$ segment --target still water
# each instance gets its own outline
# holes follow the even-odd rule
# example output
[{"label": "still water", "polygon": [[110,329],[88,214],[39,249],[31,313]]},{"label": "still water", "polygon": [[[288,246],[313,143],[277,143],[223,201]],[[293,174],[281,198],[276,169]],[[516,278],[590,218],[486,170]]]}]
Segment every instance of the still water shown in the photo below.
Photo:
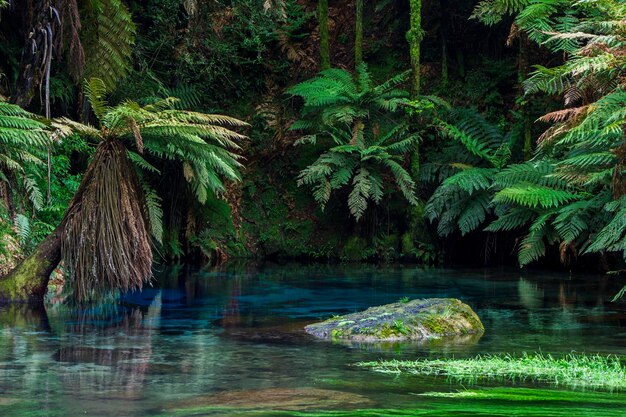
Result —
[{"label": "still water", "polygon": [[[0,416],[273,416],[354,415],[373,416],[456,415],[613,416],[626,415],[626,392],[575,391],[549,385],[483,382],[470,386],[449,381],[442,377],[398,376],[378,373],[352,366],[359,361],[398,358],[472,357],[484,353],[544,352],[557,354],[575,352],[626,355],[626,306],[609,301],[623,283],[607,276],[574,276],[498,269],[480,270],[425,269],[412,267],[298,265],[232,266],[208,271],[191,270],[185,267],[162,271],[154,287],[125,297],[121,303],[110,303],[93,310],[78,310],[56,303],[39,310],[20,306],[0,306]],[[353,345],[314,340],[301,330],[307,323],[396,301],[403,297],[457,297],[472,306],[484,322],[486,333],[481,337],[460,341]],[[505,393],[500,399],[444,398],[420,395],[426,393],[458,393],[466,390]]]}]

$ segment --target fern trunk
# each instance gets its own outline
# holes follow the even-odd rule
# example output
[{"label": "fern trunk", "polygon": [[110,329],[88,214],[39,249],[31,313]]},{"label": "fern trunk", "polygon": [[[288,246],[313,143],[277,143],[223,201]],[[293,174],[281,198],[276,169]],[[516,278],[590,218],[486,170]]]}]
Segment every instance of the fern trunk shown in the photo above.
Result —
[{"label": "fern trunk", "polygon": [[41,302],[45,296],[50,275],[58,265],[61,259],[61,236],[63,228],[63,223],[59,227],[42,242],[39,245],[33,253],[22,261],[14,270],[4,277],[0,279],[0,300],[4,302]]},{"label": "fern trunk", "polygon": [[420,69],[421,47],[422,36],[421,18],[422,0],[410,0],[410,28],[407,34],[407,39],[409,43],[411,62],[413,70],[413,83],[412,87],[413,91],[416,96],[420,94]]},{"label": "fern trunk", "polygon": [[82,301],[107,292],[116,290],[125,291],[139,289],[152,277],[151,265],[153,260],[144,192],[141,188],[134,168],[128,157],[124,144],[117,140],[104,140],[99,144],[95,154],[84,176],[78,191],[65,215],[62,242],[63,259],[73,286],[74,294],[77,300]]},{"label": "fern trunk", "polygon": [[138,288],[151,277],[152,254],[146,217],[144,196],[122,143],[118,141],[105,141],[100,143],[75,195],[70,204],[60,225],[25,259],[10,273],[0,280],[0,300],[14,302],[42,301],[46,293],[50,275],[64,256],[77,299],[82,301],[94,293],[118,289],[123,291]]},{"label": "fern trunk", "polygon": [[356,12],[355,35],[355,67],[358,67],[363,61],[363,53],[362,49],[363,45],[363,0],[356,0]]},{"label": "fern trunk", "polygon": [[321,70],[326,70],[331,67],[330,56],[329,36],[328,13],[329,13],[328,6],[328,0],[319,0],[318,8],[319,14],[320,49],[320,64]]}]

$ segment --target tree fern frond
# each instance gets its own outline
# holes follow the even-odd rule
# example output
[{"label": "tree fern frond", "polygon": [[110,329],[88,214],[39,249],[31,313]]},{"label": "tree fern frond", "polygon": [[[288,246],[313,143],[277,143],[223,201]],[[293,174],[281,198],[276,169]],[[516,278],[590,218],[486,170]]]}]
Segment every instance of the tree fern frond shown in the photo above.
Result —
[{"label": "tree fern frond", "polygon": [[581,198],[580,194],[564,190],[559,190],[546,187],[531,185],[520,185],[503,189],[495,194],[493,200],[495,203],[514,204],[526,207],[535,208],[539,207],[544,208],[549,208],[556,207],[562,204]]},{"label": "tree fern frond", "polygon": [[85,31],[82,42],[85,50],[90,52],[86,54],[84,74],[88,78],[94,77],[101,79],[108,89],[112,89],[122,79],[126,76],[130,68],[130,59],[135,38],[136,29],[129,8],[120,0],[90,0],[86,3],[83,24]]}]

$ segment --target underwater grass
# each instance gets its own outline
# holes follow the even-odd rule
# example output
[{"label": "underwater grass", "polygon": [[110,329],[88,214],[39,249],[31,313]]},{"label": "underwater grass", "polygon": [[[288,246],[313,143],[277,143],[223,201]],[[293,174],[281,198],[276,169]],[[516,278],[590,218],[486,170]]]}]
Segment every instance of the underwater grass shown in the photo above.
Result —
[{"label": "underwater grass", "polygon": [[581,388],[593,388],[615,390],[620,390],[626,388],[626,369],[622,366],[618,357],[614,356],[571,354],[558,358],[548,354],[529,354],[525,353],[520,357],[509,355],[483,355],[468,359],[448,359],[404,361],[396,360],[358,363],[357,366],[368,368],[378,372],[397,374],[406,373],[418,375],[441,375],[462,383],[475,383],[481,380],[490,380],[514,382],[520,382],[528,381]]},{"label": "underwater grass", "polygon": [[564,417],[579,416],[612,417],[626,414],[626,403],[622,394],[602,392],[575,392],[552,389],[501,387],[499,388],[486,388],[448,392],[429,392],[415,395],[414,406],[406,408],[375,408],[340,410],[273,410],[215,406],[195,407],[172,410],[154,417],[205,417],[220,416],[243,417],[413,417],[429,416],[434,417],[452,416],[509,417]]},{"label": "underwater grass", "polygon": [[404,409],[394,408],[377,408],[342,410],[308,410],[300,411],[240,409],[229,407],[206,407],[176,410],[157,417],[197,417],[201,416],[264,417],[418,417],[426,416],[433,417],[465,416],[496,417],[564,417],[579,416],[612,417],[625,414],[626,404],[620,394],[589,392],[571,392],[543,389],[511,388],[490,388],[455,392],[431,392],[417,395],[417,397],[431,397],[432,401],[424,402],[417,399],[414,407]]}]

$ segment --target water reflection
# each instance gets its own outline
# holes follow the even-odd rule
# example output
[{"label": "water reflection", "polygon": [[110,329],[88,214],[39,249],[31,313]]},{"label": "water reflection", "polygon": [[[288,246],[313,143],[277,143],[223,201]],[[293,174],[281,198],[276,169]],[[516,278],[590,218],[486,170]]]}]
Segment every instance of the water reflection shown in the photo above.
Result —
[{"label": "water reflection", "polygon": [[[438,378],[396,379],[369,373],[351,366],[354,362],[384,358],[461,357],[485,353],[560,352],[579,351],[626,354],[626,313],[623,305],[608,302],[623,283],[613,279],[524,273],[517,270],[447,270],[399,267],[306,265],[237,265],[198,271],[184,266],[162,271],[156,286],[124,297],[121,301],[87,309],[72,308],[59,303],[36,309],[20,305],[0,306],[0,416],[21,416],[41,411],[41,415],[146,416],[191,404],[248,407],[258,403],[260,408],[282,408],[297,394],[303,402],[311,402],[310,398],[333,398],[322,403],[341,409],[350,407],[340,402],[347,398],[362,398],[368,407],[415,406],[416,393],[437,390],[462,389]],[[388,344],[336,344],[316,340],[304,333],[303,327],[310,322],[395,301],[401,298],[456,297],[473,306],[487,327],[483,338]],[[255,401],[242,400],[244,394]]]},{"label": "water reflection", "polygon": [[[94,400],[116,399],[135,400],[143,397],[146,375],[152,359],[153,339],[161,312],[161,302],[157,295],[147,307],[107,305],[85,309],[77,309],[58,304],[39,308],[23,305],[11,305],[0,308],[0,322],[2,326],[0,337],[0,400],[4,398],[3,393],[30,393],[28,401],[12,405],[12,413],[19,415],[30,408],[29,403],[37,402],[44,415],[55,415],[52,410],[59,409],[74,410],[91,410],[95,416],[104,405],[94,408]],[[64,396],[71,394],[72,404],[64,404]]]},{"label": "water reflection", "polygon": [[161,296],[157,295],[147,308],[122,306],[113,304],[87,310],[77,310],[55,305],[47,310],[54,336],[58,339],[59,347],[51,357],[63,366],[75,371],[61,374],[61,382],[65,389],[78,393],[84,390],[90,393],[94,390],[106,397],[114,396],[127,399],[141,398],[145,376],[151,361],[153,336],[158,326],[161,310]]}]

